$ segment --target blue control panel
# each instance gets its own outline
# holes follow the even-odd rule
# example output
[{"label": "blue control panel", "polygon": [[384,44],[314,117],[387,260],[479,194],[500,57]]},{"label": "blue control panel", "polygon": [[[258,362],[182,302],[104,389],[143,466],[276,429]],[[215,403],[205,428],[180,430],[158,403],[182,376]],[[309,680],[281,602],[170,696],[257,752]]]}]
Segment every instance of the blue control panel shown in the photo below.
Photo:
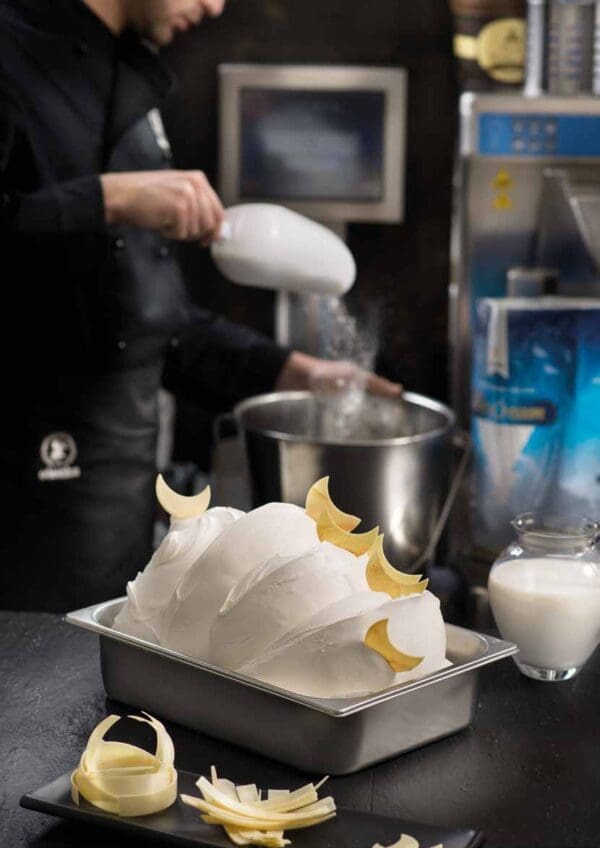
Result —
[{"label": "blue control panel", "polygon": [[479,133],[478,150],[481,155],[531,157],[600,157],[600,116],[580,115],[557,115],[501,113],[484,113],[479,115],[478,129]]}]

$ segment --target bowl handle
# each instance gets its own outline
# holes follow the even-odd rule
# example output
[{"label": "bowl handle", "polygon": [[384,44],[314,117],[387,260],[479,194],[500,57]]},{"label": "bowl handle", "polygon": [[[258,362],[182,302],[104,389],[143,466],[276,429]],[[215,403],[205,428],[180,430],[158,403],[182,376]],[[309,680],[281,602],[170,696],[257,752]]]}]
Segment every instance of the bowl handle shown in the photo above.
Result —
[{"label": "bowl handle", "polygon": [[231,412],[226,412],[217,415],[214,419],[212,429],[213,445],[217,445],[223,438],[223,429],[226,425],[231,426],[237,436],[239,436],[239,430],[238,421],[235,415]]},{"label": "bowl handle", "polygon": [[453,476],[442,510],[441,510],[426,548],[412,564],[410,568],[410,573],[415,573],[428,564],[433,556],[446,525],[451,511],[459,491],[472,454],[472,442],[469,433],[463,430],[457,430],[452,434],[451,439],[452,446],[462,455]]}]

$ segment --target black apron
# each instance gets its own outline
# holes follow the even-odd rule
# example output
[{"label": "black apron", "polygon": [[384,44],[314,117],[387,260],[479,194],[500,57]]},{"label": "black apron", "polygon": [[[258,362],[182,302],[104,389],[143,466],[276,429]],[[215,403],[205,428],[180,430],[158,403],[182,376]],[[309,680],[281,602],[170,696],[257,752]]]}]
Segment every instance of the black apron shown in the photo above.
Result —
[{"label": "black apron", "polygon": [[[90,378],[60,377],[30,388],[26,397],[13,396],[5,409],[0,441],[0,463],[5,502],[0,565],[0,608],[39,609],[63,612],[123,594],[126,583],[150,558],[154,510],[154,486],[157,424],[157,392],[160,381],[160,368],[152,366]],[[11,404],[19,403],[18,414],[11,417]]]},{"label": "black apron", "polygon": [[157,422],[157,392],[161,375],[165,387],[193,401],[210,396],[221,409],[246,395],[270,391],[288,353],[254,332],[190,306],[173,244],[154,233],[123,226],[105,227],[98,173],[151,170],[173,167],[157,110],[172,90],[175,79],[151,49],[130,33],[116,40],[81,0],[0,0],[0,254],[4,268],[0,316],[3,410],[0,420],[0,481],[4,487],[4,522],[0,540],[0,608],[68,610],[124,594],[126,582],[146,564],[151,552]]}]

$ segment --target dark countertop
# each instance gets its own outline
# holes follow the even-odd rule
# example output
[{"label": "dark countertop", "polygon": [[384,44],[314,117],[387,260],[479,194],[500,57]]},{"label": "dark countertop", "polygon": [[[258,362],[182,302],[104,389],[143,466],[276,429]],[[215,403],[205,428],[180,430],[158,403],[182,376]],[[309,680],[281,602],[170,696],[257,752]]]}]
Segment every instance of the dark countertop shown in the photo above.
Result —
[{"label": "dark countertop", "polygon": [[[575,680],[553,684],[533,682],[521,676],[510,658],[481,670],[479,702],[472,728],[354,775],[331,779],[329,788],[339,805],[439,825],[482,829],[488,848],[597,848],[600,844],[600,654],[599,650]],[[64,624],[57,615],[0,612],[0,847],[7,848],[22,846],[105,846],[108,839],[104,830],[68,823],[19,808],[19,798],[74,767],[95,724],[109,712],[126,713],[126,708],[106,700],[100,674],[97,636]],[[177,726],[167,725],[174,739],[178,768],[205,773],[213,762],[221,773],[238,781],[289,787],[304,781],[294,769]],[[128,848],[141,848],[141,842],[127,841]]]}]

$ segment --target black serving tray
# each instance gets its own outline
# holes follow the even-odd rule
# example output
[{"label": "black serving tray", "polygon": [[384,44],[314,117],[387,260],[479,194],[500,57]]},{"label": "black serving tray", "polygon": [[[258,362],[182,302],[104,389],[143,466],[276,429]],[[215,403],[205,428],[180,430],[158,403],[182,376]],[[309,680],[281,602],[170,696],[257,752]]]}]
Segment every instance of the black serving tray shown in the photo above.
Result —
[{"label": "black serving tray", "polygon": [[[183,804],[179,798],[172,806],[163,812],[136,818],[121,818],[96,808],[84,801],[78,806],[72,801],[70,793],[70,772],[39,789],[23,796],[20,801],[22,807],[36,811],[112,829],[122,834],[160,842],[165,845],[204,846],[208,848],[229,848],[233,845],[222,828],[203,823],[198,812]],[[449,829],[398,820],[393,818],[339,808],[336,818],[316,827],[291,831],[285,835],[292,841],[291,848],[370,848],[376,841],[387,847],[397,841],[402,833],[410,834],[419,841],[421,848],[427,848],[442,843],[444,848],[479,848],[484,842],[482,834],[472,830]],[[183,771],[178,771],[180,793],[199,795],[195,785],[198,775]]]}]

